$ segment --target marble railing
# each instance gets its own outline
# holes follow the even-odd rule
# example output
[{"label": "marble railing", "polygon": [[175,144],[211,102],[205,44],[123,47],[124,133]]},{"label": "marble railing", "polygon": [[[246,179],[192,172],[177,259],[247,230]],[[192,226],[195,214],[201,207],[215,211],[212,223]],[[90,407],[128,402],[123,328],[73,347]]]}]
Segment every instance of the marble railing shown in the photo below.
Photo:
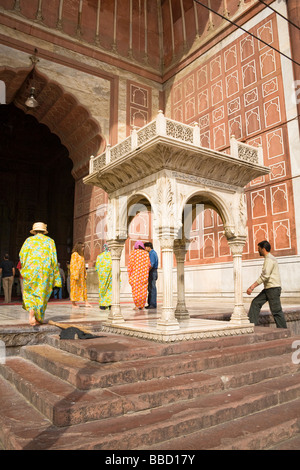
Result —
[{"label": "marble railing", "polygon": [[264,165],[263,159],[263,155],[262,146],[256,147],[244,143],[237,140],[232,136],[230,140],[230,155],[235,158],[244,161],[251,163],[260,165]]},{"label": "marble railing", "polygon": [[[142,146],[153,139],[158,136],[164,136],[175,140],[176,141],[191,144],[199,148],[200,146],[200,131],[198,123],[194,123],[192,126],[175,121],[165,117],[162,111],[159,111],[156,119],[147,124],[143,127],[139,129],[133,128],[131,135],[121,142],[112,147],[108,144],[104,153],[97,156],[91,156],[90,159],[89,173],[91,174],[98,171],[106,165],[128,154],[134,150]],[[263,165],[262,149],[259,147],[254,147],[236,140],[233,135],[230,140],[230,154],[233,158],[255,164]]]}]

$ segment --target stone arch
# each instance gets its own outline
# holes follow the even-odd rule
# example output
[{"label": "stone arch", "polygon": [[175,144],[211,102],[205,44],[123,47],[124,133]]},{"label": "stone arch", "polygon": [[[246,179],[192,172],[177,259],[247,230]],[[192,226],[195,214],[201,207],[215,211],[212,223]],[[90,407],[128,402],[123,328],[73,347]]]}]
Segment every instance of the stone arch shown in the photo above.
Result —
[{"label": "stone arch", "polygon": [[74,179],[71,174],[72,162],[68,157],[68,150],[62,145],[58,136],[50,132],[47,126],[40,124],[34,116],[25,113],[12,103],[1,106],[0,113],[1,142],[0,153],[0,184],[1,188],[0,205],[1,218],[0,231],[0,248],[9,251],[12,261],[17,263],[19,252],[23,242],[29,235],[29,231],[36,219],[47,223],[50,236],[56,240],[59,261],[64,264],[68,259],[68,251],[71,247],[71,241],[73,230],[73,219],[74,209],[73,205],[74,185]]},{"label": "stone arch", "polygon": [[133,195],[129,198],[127,202],[128,216],[128,223],[131,223],[130,222],[135,215],[134,210],[138,211],[144,207],[148,210],[152,207],[150,198],[149,197],[146,193],[142,192],[139,191],[139,192]]},{"label": "stone arch", "polygon": [[[6,128],[7,140],[12,132],[6,119],[7,112],[20,122],[25,122],[21,130],[27,136],[33,152],[22,153],[22,159],[9,174],[13,183],[7,187],[17,187],[21,192],[21,185],[16,183],[20,178],[24,167],[26,171],[31,165],[40,166],[42,171],[32,171],[26,185],[32,187],[37,187],[44,199],[38,204],[35,196],[30,194],[27,198],[22,198],[23,207],[19,209],[22,213],[22,217],[17,216],[15,207],[20,207],[20,204],[15,204],[15,199],[19,197],[16,190],[12,204],[15,211],[13,218],[8,217],[6,223],[9,227],[9,231],[3,225],[1,233],[6,232],[11,235],[0,236],[0,245],[10,246],[12,259],[17,259],[19,248],[28,234],[28,225],[32,226],[35,217],[50,224],[51,235],[57,243],[60,261],[67,260],[72,241],[74,221],[74,210],[73,206],[75,182],[88,173],[89,161],[91,154],[96,154],[104,148],[105,144],[101,129],[98,123],[92,116],[89,110],[74,96],[65,89],[62,84],[51,80],[47,74],[42,72],[36,67],[18,67],[0,66],[0,82],[6,91],[6,103],[2,107],[2,118],[7,124]],[[34,108],[30,108],[25,105],[26,99],[30,96],[31,87],[35,87],[35,97],[39,105]],[[51,146],[45,139],[44,143],[47,147],[47,153],[43,147],[42,137],[46,134],[52,139]],[[56,223],[58,206],[62,223]],[[14,120],[14,128],[19,129]],[[30,156],[30,161],[26,159],[26,155]],[[52,190],[55,197],[49,195]],[[18,139],[20,146],[22,140]],[[17,156],[21,152],[15,152]],[[55,171],[60,167],[61,171]],[[5,200],[11,198],[5,196]],[[51,180],[53,174],[55,179]],[[9,197],[9,188],[7,192]]]},{"label": "stone arch", "polygon": [[118,207],[119,211],[118,218],[118,227],[119,233],[123,234],[123,237],[128,236],[128,229],[131,222],[135,216],[141,209],[145,208],[149,211],[152,207],[151,200],[148,194],[142,191],[137,191],[139,192],[134,193],[129,196],[119,197],[118,200]]},{"label": "stone arch", "polygon": [[225,201],[223,197],[215,192],[205,189],[201,189],[199,190],[195,190],[190,193],[186,195],[180,207],[180,213],[182,216],[183,227],[185,235],[189,233],[192,224],[195,216],[197,215],[197,210],[193,212],[193,207],[188,207],[189,203],[190,205],[203,204],[203,208],[211,208],[216,211],[219,215],[223,223],[225,230],[226,237],[232,231],[234,230],[234,219],[233,215],[230,210],[229,204]]},{"label": "stone arch", "polygon": [[[4,82],[6,89],[6,104],[12,103],[26,113],[35,117],[39,123],[44,124],[48,127],[50,131],[58,136],[62,143],[68,150],[70,159],[73,161],[73,166],[72,173],[75,179],[87,173],[90,156],[95,155],[102,151],[105,146],[105,140],[98,122],[92,117],[88,109],[78,101],[76,97],[65,91],[62,85],[52,80],[45,74],[39,71],[37,67],[27,68],[13,68],[6,66],[0,67],[0,81]],[[35,97],[39,104],[37,108],[27,108],[25,102],[33,85],[35,89]]]}]

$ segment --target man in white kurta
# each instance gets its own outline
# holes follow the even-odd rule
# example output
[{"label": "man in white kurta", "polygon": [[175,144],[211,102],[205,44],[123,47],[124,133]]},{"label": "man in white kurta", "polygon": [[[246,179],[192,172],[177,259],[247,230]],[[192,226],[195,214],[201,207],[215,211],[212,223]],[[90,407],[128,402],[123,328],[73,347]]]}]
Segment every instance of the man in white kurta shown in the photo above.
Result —
[{"label": "man in white kurta", "polygon": [[282,310],[280,298],[281,292],[281,283],[278,263],[275,257],[270,253],[271,247],[270,243],[266,240],[258,243],[258,249],[260,256],[264,256],[264,262],[261,275],[247,290],[247,294],[250,295],[254,289],[254,288],[263,283],[264,284],[264,288],[253,300],[250,307],[248,315],[251,323],[258,324],[260,311],[263,305],[268,301],[272,315],[273,315],[277,328],[287,328],[285,317]]}]

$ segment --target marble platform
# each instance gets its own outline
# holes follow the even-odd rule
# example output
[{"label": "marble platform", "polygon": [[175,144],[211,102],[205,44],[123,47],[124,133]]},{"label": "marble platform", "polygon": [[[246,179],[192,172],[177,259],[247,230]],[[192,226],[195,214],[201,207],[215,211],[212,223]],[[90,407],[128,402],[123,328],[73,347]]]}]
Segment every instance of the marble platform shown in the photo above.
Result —
[{"label": "marble platform", "polygon": [[227,321],[199,318],[191,318],[188,320],[179,320],[177,328],[164,330],[160,328],[156,319],[128,321],[119,324],[109,325],[104,323],[102,327],[103,331],[157,341],[162,342],[168,342],[189,340],[196,339],[213,338],[251,333],[254,331],[254,324],[240,325]]},{"label": "marble platform", "polygon": [[[45,323],[41,326],[31,327],[28,322],[28,314],[22,307],[21,299],[16,299],[10,304],[3,304],[3,298],[0,298],[0,333],[4,331],[25,330],[36,334],[50,330],[49,321],[80,325],[92,325],[93,329],[158,341],[168,342],[190,339],[227,336],[243,334],[253,331],[252,325],[239,325],[229,322],[234,304],[233,299],[223,298],[187,299],[187,306],[190,316],[190,320],[179,320],[179,328],[171,332],[158,331],[157,322],[161,315],[161,302],[156,310],[148,310],[136,311],[132,302],[121,302],[121,309],[125,322],[112,326],[107,324],[108,310],[100,310],[97,302],[91,301],[92,308],[88,308],[81,304],[79,308],[74,308],[69,300],[49,300],[45,316]],[[299,317],[300,307],[300,299],[282,299],[283,308],[287,316],[292,315]],[[272,327],[267,303],[262,310],[261,319],[263,323],[269,322]],[[245,308],[248,312],[250,299],[245,299]]]}]

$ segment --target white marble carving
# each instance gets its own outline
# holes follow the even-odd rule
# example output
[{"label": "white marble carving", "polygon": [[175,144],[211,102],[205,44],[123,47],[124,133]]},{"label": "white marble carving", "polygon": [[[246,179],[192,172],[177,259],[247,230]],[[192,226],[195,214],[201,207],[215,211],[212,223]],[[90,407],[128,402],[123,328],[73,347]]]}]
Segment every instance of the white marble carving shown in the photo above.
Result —
[{"label": "white marble carving", "polygon": [[[161,316],[157,321],[154,329],[146,334],[144,326],[139,328],[131,326],[125,322],[121,314],[119,285],[113,288],[113,305],[105,327],[110,331],[114,328],[121,332],[149,338],[170,341],[170,337],[178,339],[181,334],[180,320],[190,320],[185,306],[184,267],[184,256],[188,248],[191,227],[198,211],[207,208],[216,209],[224,226],[224,232],[233,256],[233,264],[235,304],[231,321],[232,331],[247,332],[252,329],[243,305],[242,296],[241,256],[247,235],[246,222],[247,218],[244,188],[251,180],[269,173],[269,169],[263,166],[261,148],[246,145],[231,138],[231,155],[201,147],[199,125],[190,126],[165,118],[161,111],[156,119],[137,131],[133,132],[132,136],[110,150],[116,157],[110,160],[103,158],[103,154],[98,157],[101,163],[97,164],[97,157],[91,157],[90,174],[83,180],[87,184],[92,184],[103,188],[109,195],[107,221],[109,242],[113,255],[113,278],[115,283],[119,283],[120,258],[127,235],[131,206],[142,203],[146,210],[152,210],[153,230],[153,238],[159,241],[162,256],[163,276],[163,303]],[[177,306],[175,311],[173,306],[172,275],[174,253],[178,263],[177,292]],[[206,243],[208,256],[214,256],[210,251],[210,241],[207,233]],[[201,337],[201,326],[193,326],[196,337]],[[190,338],[191,330],[182,338]],[[211,336],[215,334],[212,329],[207,335]],[[228,334],[227,326],[223,333]]]}]

